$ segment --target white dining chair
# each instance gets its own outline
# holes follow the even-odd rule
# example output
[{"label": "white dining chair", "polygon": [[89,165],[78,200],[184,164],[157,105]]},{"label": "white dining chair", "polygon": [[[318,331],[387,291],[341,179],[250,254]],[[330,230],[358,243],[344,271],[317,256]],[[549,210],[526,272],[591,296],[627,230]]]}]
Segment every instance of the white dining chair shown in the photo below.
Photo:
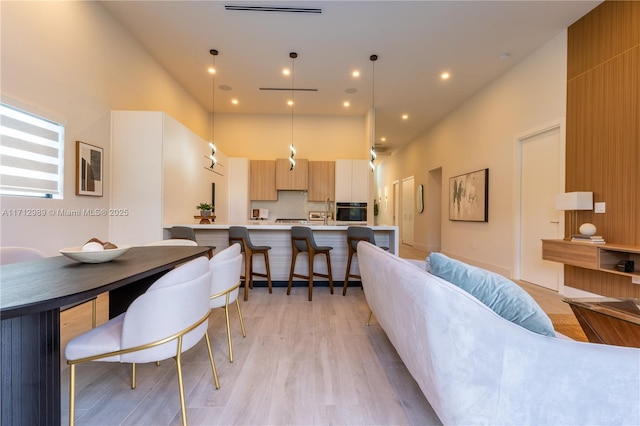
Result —
[{"label": "white dining chair", "polygon": [[[39,250],[29,247],[12,246],[10,247],[0,247],[0,265],[22,262],[31,261],[47,257],[46,254]],[[92,308],[92,328],[96,328],[97,318],[97,298],[93,297],[92,299],[85,301],[61,307],[60,310],[63,311],[75,307],[84,303],[91,302]]]},{"label": "white dining chair", "polygon": [[176,361],[182,419],[183,426],[187,424],[181,360],[181,354],[191,348],[205,337],[216,389],[220,387],[207,329],[210,311],[209,300],[211,281],[208,259],[200,257],[177,267],[160,278],[144,293],[132,302],[126,312],[91,330],[71,340],[64,351],[70,368],[69,424],[73,426],[75,419],[75,385],[76,365],[84,362],[93,361],[132,363],[132,390],[136,387],[135,364],[153,362],[173,357]]},{"label": "white dining chair", "polygon": [[211,274],[210,309],[223,308],[225,312],[225,316],[229,350],[229,356],[230,362],[233,362],[232,339],[231,335],[229,313],[229,304],[235,302],[237,309],[243,337],[246,337],[246,333],[238,297],[242,264],[242,257],[240,244],[235,243],[213,256],[209,263]]}]

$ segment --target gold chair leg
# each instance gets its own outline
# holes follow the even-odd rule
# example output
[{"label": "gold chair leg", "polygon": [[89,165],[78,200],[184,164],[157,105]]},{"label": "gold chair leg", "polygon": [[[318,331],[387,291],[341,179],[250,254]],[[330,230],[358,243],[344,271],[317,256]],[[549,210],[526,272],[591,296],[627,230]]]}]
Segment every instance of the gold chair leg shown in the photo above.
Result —
[{"label": "gold chair leg", "polygon": [[69,395],[69,425],[74,426],[75,420],[75,364],[70,364],[70,372]]},{"label": "gold chair leg", "polygon": [[131,372],[132,380],[131,389],[135,389],[136,387],[136,364],[134,363],[132,363],[132,368]]},{"label": "gold chair leg", "polygon": [[246,333],[242,315],[241,311],[240,306],[239,300],[236,298],[236,303],[238,314],[240,320],[242,333],[243,337],[246,337]]},{"label": "gold chair leg", "polygon": [[370,308],[369,313],[369,314],[366,324],[368,326],[370,326],[370,324],[372,316],[372,311]]},{"label": "gold chair leg", "polygon": [[216,389],[220,389],[220,385],[218,379],[217,371],[214,360],[209,337],[208,332],[208,330],[205,334],[205,337],[209,355],[210,365],[211,365],[214,378],[214,381]]},{"label": "gold chair leg", "polygon": [[95,298],[91,300],[92,306],[92,328],[95,328],[97,323],[97,298]]},{"label": "gold chair leg", "polygon": [[178,339],[178,344],[177,353],[175,357],[177,370],[178,381],[180,398],[180,402],[182,418],[182,422],[183,426],[187,426],[187,420],[185,399],[181,363],[182,341],[182,335]]},{"label": "gold chair leg", "polygon": [[233,358],[232,341],[230,326],[229,311],[228,300],[229,302],[229,293],[226,293],[226,299],[224,308],[226,324],[229,350],[229,358],[231,363],[233,362]]}]

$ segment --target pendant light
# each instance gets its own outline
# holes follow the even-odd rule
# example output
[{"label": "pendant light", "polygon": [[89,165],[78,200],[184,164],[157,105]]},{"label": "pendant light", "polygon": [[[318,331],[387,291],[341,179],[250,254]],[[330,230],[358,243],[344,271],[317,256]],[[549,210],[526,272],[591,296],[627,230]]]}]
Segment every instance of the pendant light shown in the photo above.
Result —
[{"label": "pendant light", "polygon": [[370,117],[370,132],[371,134],[370,139],[371,143],[370,154],[370,160],[369,165],[372,172],[375,170],[375,161],[376,157],[375,146],[375,62],[379,57],[376,55],[371,55],[369,58],[372,64],[372,103]]},{"label": "pendant light", "polygon": [[210,139],[209,146],[211,149],[211,154],[205,158],[212,160],[210,166],[206,169],[217,174],[222,175],[216,171],[214,171],[214,167],[218,164],[218,162],[215,156],[217,150],[215,144],[214,139],[215,135],[214,126],[215,95],[215,78],[216,72],[215,63],[215,59],[218,54],[218,50],[212,49],[208,52],[212,55],[212,65],[210,69],[210,73],[212,74],[211,99],[211,103],[212,107],[210,123]]},{"label": "pendant light", "polygon": [[292,62],[291,79],[291,97],[292,101],[291,108],[291,135],[290,154],[289,158],[290,166],[289,170],[292,171],[295,167],[296,163],[294,158],[296,154],[293,141],[294,139],[294,124],[293,126],[294,118],[295,94],[294,85],[295,67],[294,63],[297,56],[297,52],[290,52],[289,56],[290,56]]}]

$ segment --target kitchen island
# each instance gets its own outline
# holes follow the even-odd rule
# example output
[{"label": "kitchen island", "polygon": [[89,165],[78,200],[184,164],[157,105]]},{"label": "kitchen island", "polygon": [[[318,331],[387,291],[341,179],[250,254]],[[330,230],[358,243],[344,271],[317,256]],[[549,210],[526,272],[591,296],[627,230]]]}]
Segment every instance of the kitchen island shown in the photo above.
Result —
[{"label": "kitchen island", "polygon": [[[236,225],[246,227],[249,231],[251,240],[254,245],[266,245],[271,247],[269,254],[271,277],[275,285],[288,282],[290,265],[292,253],[290,231],[292,224],[276,224],[271,222],[252,221]],[[293,224],[299,226],[310,226],[314,233],[314,237],[318,245],[324,245],[334,247],[330,254],[333,280],[341,285],[345,276],[348,255],[347,238],[347,225],[324,225],[312,223],[305,224]],[[176,224],[163,226],[165,238],[169,238],[171,226],[186,226],[194,229],[198,245],[216,246],[216,253],[229,246],[228,239],[228,228],[237,224]],[[399,249],[399,237],[398,226],[369,226],[374,232],[377,245],[387,247],[390,253],[397,254]],[[321,273],[327,273],[326,263],[323,256],[317,256],[314,263],[314,270]],[[307,274],[308,268],[305,256],[299,256],[296,267],[296,273]],[[265,271],[263,256],[254,256],[254,271]],[[351,269],[351,273],[360,274],[355,256]],[[327,280],[323,278],[315,277],[314,282]]]}]

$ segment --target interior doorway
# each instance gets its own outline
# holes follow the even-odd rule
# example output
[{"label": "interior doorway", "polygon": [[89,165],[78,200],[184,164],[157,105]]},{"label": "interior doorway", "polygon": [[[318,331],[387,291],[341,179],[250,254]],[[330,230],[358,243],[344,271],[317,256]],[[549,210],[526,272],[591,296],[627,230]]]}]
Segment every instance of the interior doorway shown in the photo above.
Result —
[{"label": "interior doorway", "polygon": [[393,225],[396,226],[400,226],[399,221],[399,213],[400,215],[399,206],[399,181],[394,181],[393,184],[392,202],[393,204]]},{"label": "interior doorway", "polygon": [[414,177],[412,176],[402,180],[402,228],[401,232],[402,238],[402,243],[409,245],[413,245],[414,241],[414,210],[415,206]]},{"label": "interior doorway", "polygon": [[563,270],[561,264],[543,260],[541,255],[542,249],[541,239],[550,239],[563,238],[563,212],[555,211],[555,194],[564,191],[564,127],[561,122],[542,128],[517,138],[517,151],[519,155],[520,174],[519,179],[519,226],[517,252],[516,278],[557,291],[561,291]]}]

